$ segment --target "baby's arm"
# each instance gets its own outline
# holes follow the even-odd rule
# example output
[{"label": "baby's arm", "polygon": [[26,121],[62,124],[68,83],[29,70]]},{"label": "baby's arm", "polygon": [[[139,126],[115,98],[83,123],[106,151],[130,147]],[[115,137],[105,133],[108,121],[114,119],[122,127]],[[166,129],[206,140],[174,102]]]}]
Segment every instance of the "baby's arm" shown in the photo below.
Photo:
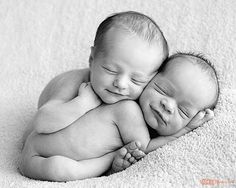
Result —
[{"label": "baby's arm", "polygon": [[116,118],[114,121],[117,126],[118,129],[122,139],[123,143],[126,144],[130,143],[134,141],[139,141],[141,145],[140,149],[144,150],[147,147],[150,140],[150,136],[143,116],[142,112],[138,104],[134,101],[129,100],[125,100],[115,104],[115,113],[114,117]]},{"label": "baby's arm", "polygon": [[36,115],[34,119],[34,126],[35,130],[39,133],[50,133],[58,131],[68,126],[83,115],[90,110],[95,108],[101,104],[101,101],[94,92],[90,84],[91,83],[82,83],[80,86],[78,96],[67,102],[63,103],[60,102],[62,101],[55,100],[51,100],[41,107]]},{"label": "baby's arm", "polygon": [[57,76],[50,81],[44,89],[41,94],[39,98],[38,104],[38,108],[39,108],[48,102],[52,100],[61,101],[61,103],[64,103],[69,101],[78,96],[78,90],[80,85],[84,82],[89,82],[89,69],[76,69],[78,70],[74,70],[63,73]]},{"label": "baby's arm", "polygon": [[124,170],[137,161],[145,156],[144,152],[146,147],[147,147],[150,140],[150,136],[141,110],[137,103],[133,101],[130,101],[122,101],[115,104],[115,115],[116,119],[115,122],[119,131],[124,144],[122,148],[118,150],[114,159],[112,163],[112,166],[108,174],[110,174]]},{"label": "baby's arm", "polygon": [[[89,70],[88,68],[86,69],[78,69],[66,72],[59,75],[52,79],[47,85],[42,92],[39,98],[38,105],[38,109],[39,109],[44,105],[53,106],[53,104],[62,105],[64,104],[67,105],[67,102],[71,101],[73,99],[77,96],[78,96],[78,90],[80,85],[84,82],[89,82]],[[24,135],[25,139],[34,129],[33,125],[32,127],[31,125]]]},{"label": "baby's arm", "polygon": [[[148,153],[155,150],[171,141],[175,140],[181,136],[187,133],[200,126],[204,123],[212,119],[214,115],[213,111],[207,109],[204,111],[202,111],[197,114],[191,121],[188,125],[176,133],[176,134],[168,136],[160,136],[156,138],[151,140],[146,148],[144,148],[145,153]],[[141,147],[136,144],[136,146],[133,150],[128,148],[129,146],[133,144],[133,146],[135,142],[132,142],[124,146],[119,150],[118,151],[113,161],[112,168],[109,172],[112,173],[118,172],[124,170],[134,163],[138,160],[145,156],[140,149]],[[133,162],[129,160],[133,158],[135,158],[134,162]]]}]

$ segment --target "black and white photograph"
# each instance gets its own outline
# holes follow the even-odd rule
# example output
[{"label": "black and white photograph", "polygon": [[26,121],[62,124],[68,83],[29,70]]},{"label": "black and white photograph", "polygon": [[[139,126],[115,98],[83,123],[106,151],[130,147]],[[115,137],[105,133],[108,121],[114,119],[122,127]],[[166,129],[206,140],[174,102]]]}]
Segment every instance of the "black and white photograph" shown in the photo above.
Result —
[{"label": "black and white photograph", "polygon": [[90,187],[113,188],[157,188],[236,187],[236,0],[230,0],[75,0],[0,0],[0,188],[85,188]]}]

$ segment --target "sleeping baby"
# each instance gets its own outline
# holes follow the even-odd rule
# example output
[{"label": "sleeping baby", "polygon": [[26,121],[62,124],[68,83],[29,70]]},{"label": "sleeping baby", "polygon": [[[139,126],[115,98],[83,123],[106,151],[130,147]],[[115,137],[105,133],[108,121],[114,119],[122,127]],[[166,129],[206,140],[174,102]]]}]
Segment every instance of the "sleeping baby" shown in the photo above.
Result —
[{"label": "sleeping baby", "polygon": [[[21,174],[34,179],[54,181],[66,181],[82,179],[100,176],[112,166],[116,172],[127,167],[117,159],[130,160],[120,154],[119,149],[126,145],[127,152],[133,154],[133,157],[138,159],[157,148],[181,135],[188,132],[187,127],[195,128],[212,118],[212,112],[218,100],[219,92],[219,86],[216,73],[214,69],[208,61],[201,56],[192,54],[178,53],[170,57],[162,66],[159,73],[151,80],[145,88],[139,99],[140,107],[135,101],[129,100],[123,100],[113,104],[101,104],[89,83],[80,85],[79,94],[77,101],[72,100],[74,109],[81,108],[81,104],[86,104],[87,108],[76,120],[69,124],[60,123],[60,118],[56,119],[56,114],[52,115],[54,111],[58,111],[52,103],[44,106],[39,110],[34,119],[34,129],[28,137],[24,145],[20,167]],[[133,143],[140,143],[133,147],[129,145]],[[46,124],[46,122],[50,122],[50,126]]]}]

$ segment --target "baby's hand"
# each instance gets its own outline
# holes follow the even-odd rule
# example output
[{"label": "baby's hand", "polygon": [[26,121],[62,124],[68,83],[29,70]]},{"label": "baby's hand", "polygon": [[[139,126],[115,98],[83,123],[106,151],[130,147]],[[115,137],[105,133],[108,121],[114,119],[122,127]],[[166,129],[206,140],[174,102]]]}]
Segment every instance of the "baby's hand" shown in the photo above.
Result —
[{"label": "baby's hand", "polygon": [[214,113],[211,109],[208,109],[201,111],[197,113],[194,117],[189,123],[187,126],[190,130],[192,130],[196,128],[197,128],[202,125],[206,122],[213,119],[214,115]]},{"label": "baby's hand", "polygon": [[173,135],[172,136],[176,138],[178,138],[183,135],[190,132],[191,131],[199,127],[205,123],[206,122],[213,119],[214,115],[214,112],[212,110],[208,109],[201,111],[196,114],[193,119],[189,122],[187,126],[182,129],[178,132]]},{"label": "baby's hand", "polygon": [[88,103],[86,104],[91,104],[93,108],[94,108],[100,105],[102,102],[97,95],[96,95],[91,86],[91,83],[89,82],[87,83],[82,83],[79,88],[78,92],[78,96],[82,98]]},{"label": "baby's hand", "polygon": [[139,160],[145,156],[145,154],[144,152],[140,150],[141,146],[142,145],[138,142],[132,142],[128,144],[127,144],[117,151],[117,154],[114,159],[112,165],[112,171],[113,173],[118,172],[124,170],[133,164],[134,164]]}]

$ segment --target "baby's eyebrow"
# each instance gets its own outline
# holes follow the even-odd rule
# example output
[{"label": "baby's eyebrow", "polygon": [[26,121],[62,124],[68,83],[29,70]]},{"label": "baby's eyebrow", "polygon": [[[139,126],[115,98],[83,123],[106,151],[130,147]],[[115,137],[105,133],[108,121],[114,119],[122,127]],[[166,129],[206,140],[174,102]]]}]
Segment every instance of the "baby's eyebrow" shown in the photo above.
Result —
[{"label": "baby's eyebrow", "polygon": [[144,73],[133,73],[132,76],[133,78],[137,79],[141,79],[144,80],[142,79],[147,80],[149,79],[149,76],[147,75],[142,74]]},{"label": "baby's eyebrow", "polygon": [[157,86],[158,87],[166,90],[169,91],[169,94],[174,95],[175,93],[175,89],[172,84],[171,85],[168,81],[164,80],[166,81],[162,80],[161,81],[157,83],[155,82],[154,81],[155,86]]},{"label": "baby's eyebrow", "polygon": [[154,72],[149,73],[151,74],[147,74],[140,72],[136,72],[132,73],[132,76],[136,78],[143,78],[149,80],[150,78],[151,77],[155,75],[156,74],[155,70]]},{"label": "baby's eyebrow", "polygon": [[132,73],[132,76],[139,77],[143,77],[144,75],[144,74],[140,72],[139,72]]},{"label": "baby's eyebrow", "polygon": [[182,105],[186,106],[187,108],[191,108],[193,105],[191,101],[186,100],[182,102]]}]

